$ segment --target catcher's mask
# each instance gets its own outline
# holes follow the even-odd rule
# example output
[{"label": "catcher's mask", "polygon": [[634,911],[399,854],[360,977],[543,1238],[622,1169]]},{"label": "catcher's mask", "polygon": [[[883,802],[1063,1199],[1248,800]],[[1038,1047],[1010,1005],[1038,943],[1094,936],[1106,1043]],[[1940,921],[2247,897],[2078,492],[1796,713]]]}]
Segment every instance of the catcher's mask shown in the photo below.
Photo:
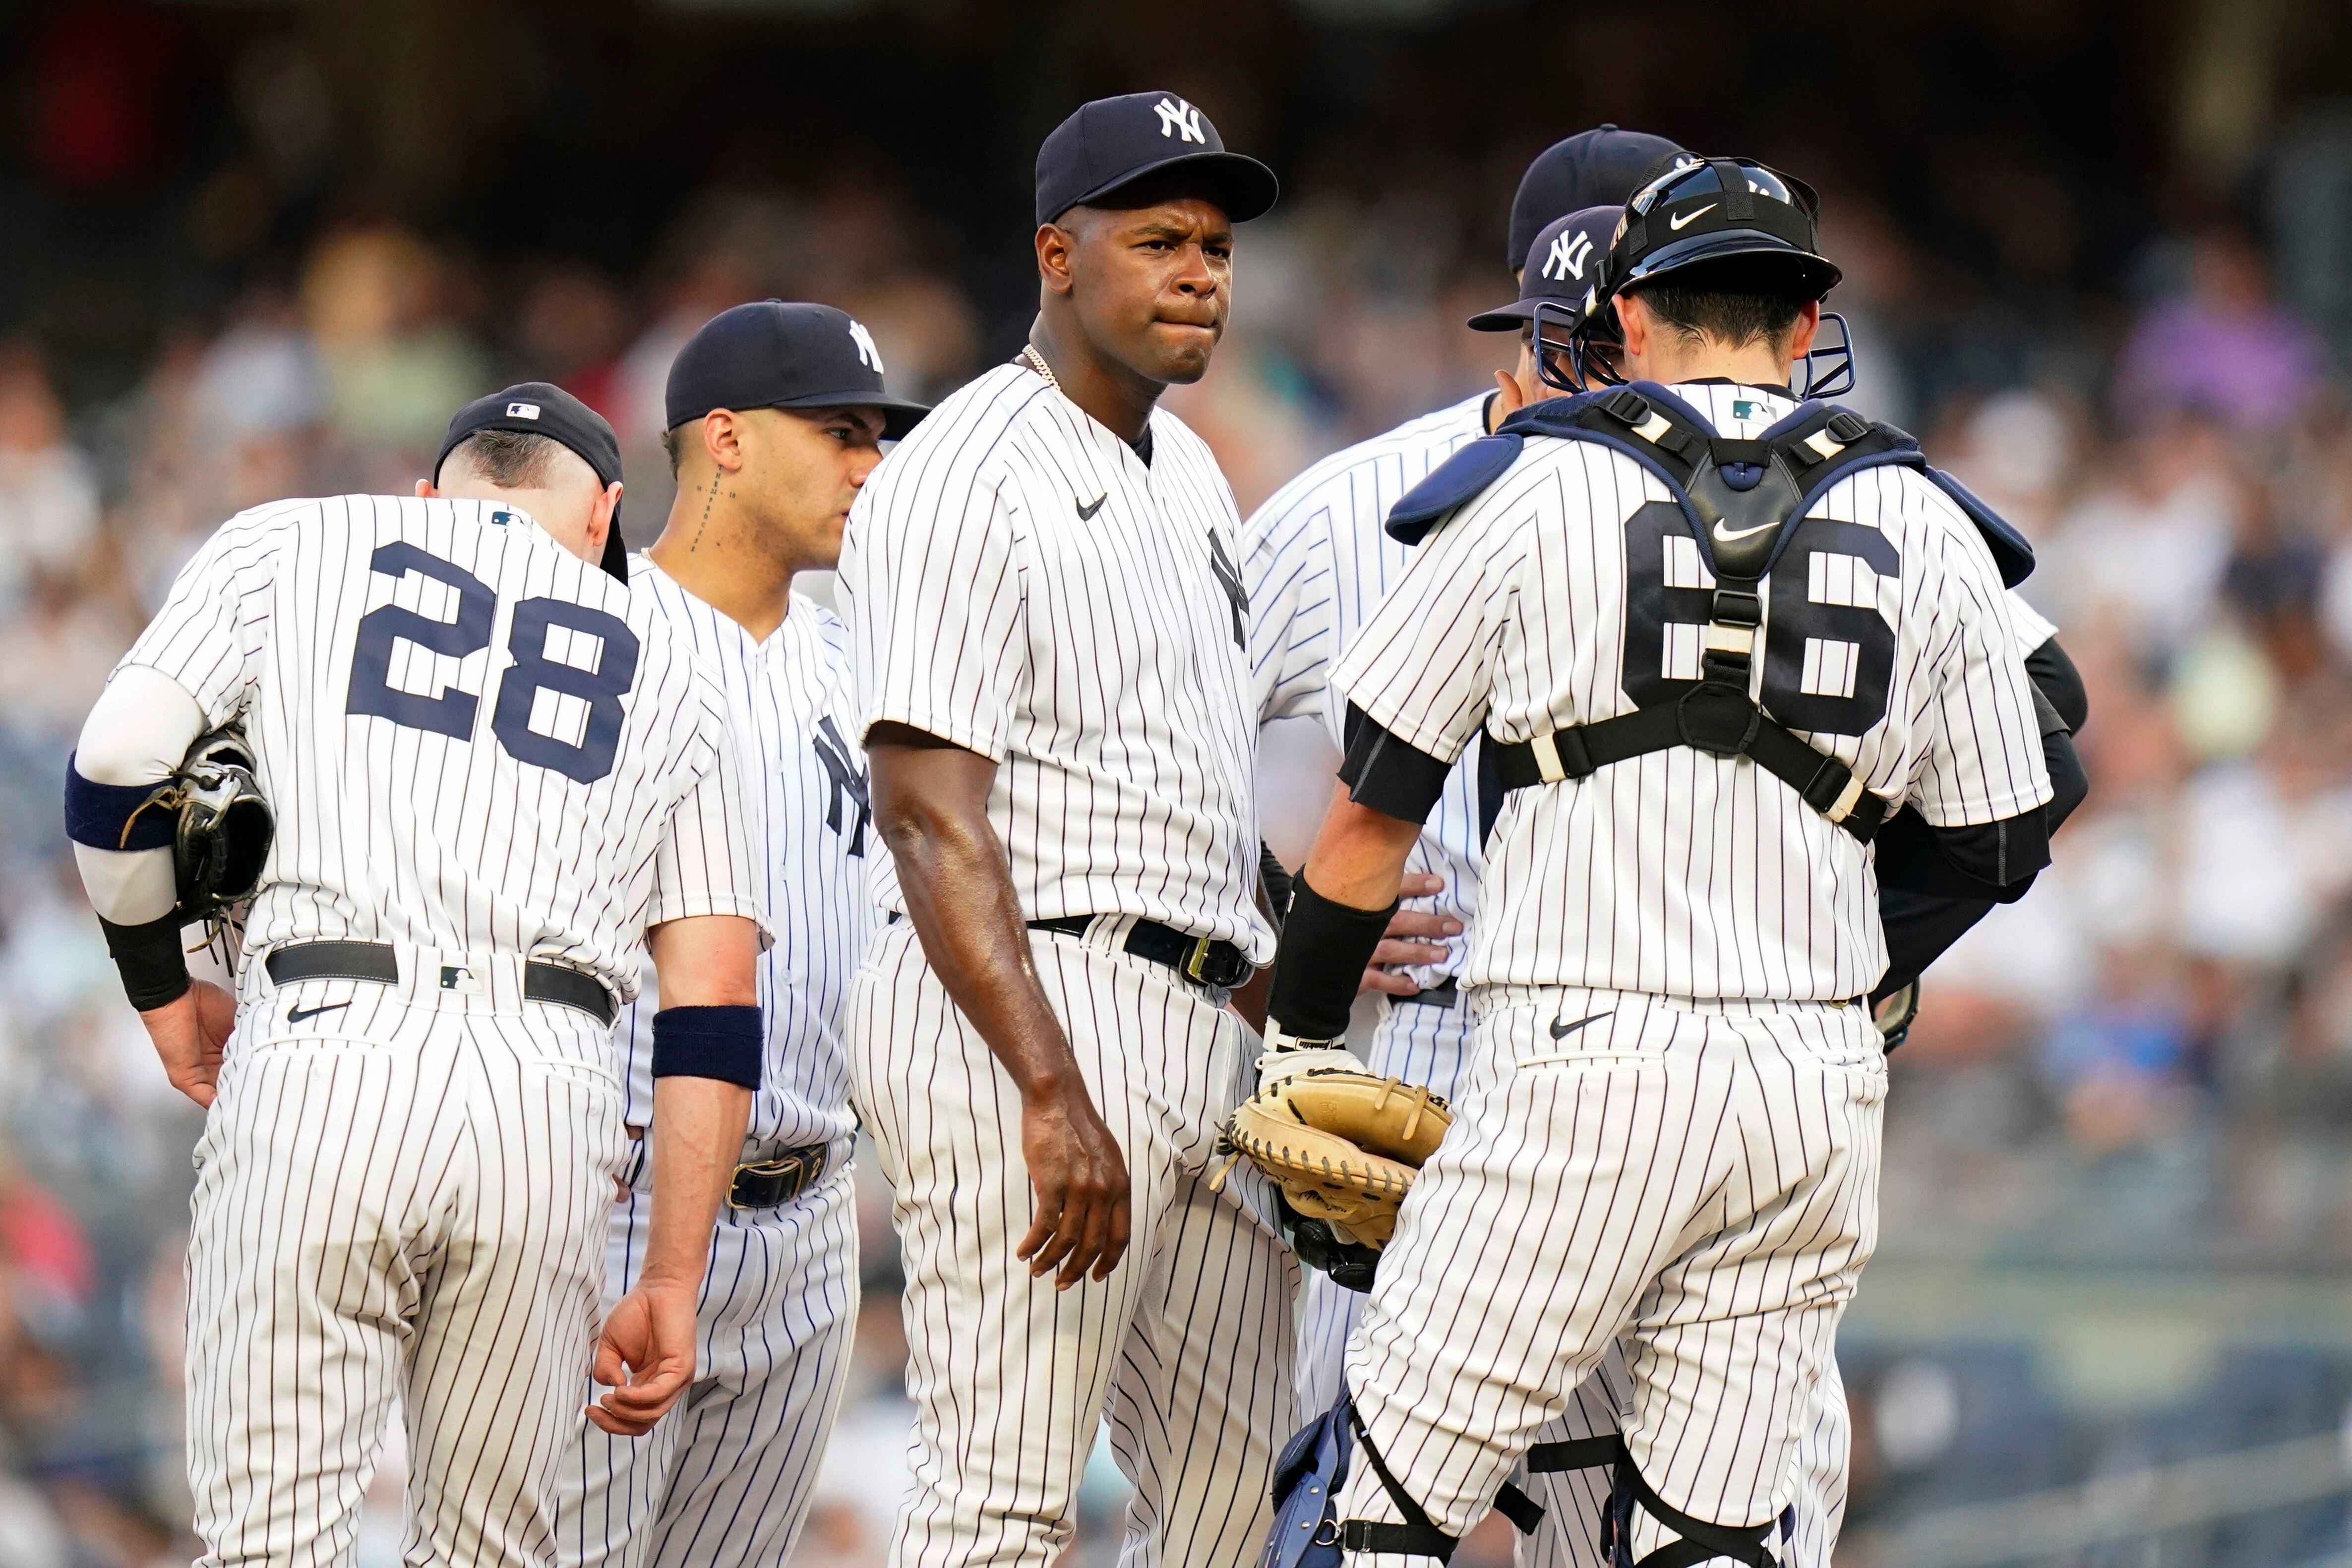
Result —
[{"label": "catcher's mask", "polygon": [[[1592,384],[1622,384],[1624,377],[1591,347],[1608,344],[1596,323],[1605,317],[1615,330],[1613,300],[1645,285],[1671,279],[1682,287],[1729,293],[1765,294],[1804,304],[1822,299],[1843,277],[1839,268],[1818,252],[1818,195],[1807,183],[1749,159],[1692,158],[1654,177],[1630,199],[1612,246],[1604,299],[1580,329],[1574,372]],[[1851,334],[1842,316],[1824,311],[1823,321],[1837,325],[1833,340],[1817,340],[1806,355],[1796,391],[1801,397],[1833,397],[1852,390],[1856,381]]]},{"label": "catcher's mask", "polygon": [[255,893],[274,839],[274,815],[255,777],[252,750],[240,730],[227,726],[197,738],[173,780],[179,802],[173,848],[180,916],[184,923],[216,920]]}]

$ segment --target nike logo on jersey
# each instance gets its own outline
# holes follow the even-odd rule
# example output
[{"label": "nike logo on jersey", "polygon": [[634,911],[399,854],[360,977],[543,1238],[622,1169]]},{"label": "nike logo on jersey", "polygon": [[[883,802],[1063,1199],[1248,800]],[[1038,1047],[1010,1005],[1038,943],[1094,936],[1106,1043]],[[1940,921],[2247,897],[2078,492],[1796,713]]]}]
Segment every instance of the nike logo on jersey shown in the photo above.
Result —
[{"label": "nike logo on jersey", "polygon": [[1601,1019],[1613,1016],[1612,1011],[1587,1017],[1572,1022],[1566,1022],[1557,1018],[1549,1024],[1549,1032],[1552,1039],[1558,1040],[1588,1026]]},{"label": "nike logo on jersey", "polygon": [[349,1001],[340,1003],[327,1004],[313,1008],[305,1009],[290,1005],[285,1019],[289,1024],[298,1023],[323,1013],[348,1008],[352,1004]]},{"label": "nike logo on jersey", "polygon": [[1685,214],[1670,217],[1669,222],[1670,231],[1678,232],[1697,217],[1715,208],[1718,204],[1710,203],[1704,206]]},{"label": "nike logo on jersey", "polygon": [[1080,520],[1090,520],[1101,508],[1108,497],[1106,492],[1092,504],[1076,505],[1076,514]]},{"label": "nike logo on jersey", "polygon": [[1778,521],[1769,522],[1737,530],[1729,530],[1725,528],[1723,520],[1719,519],[1713,526],[1713,537],[1717,542],[1728,544],[1780,526]]}]

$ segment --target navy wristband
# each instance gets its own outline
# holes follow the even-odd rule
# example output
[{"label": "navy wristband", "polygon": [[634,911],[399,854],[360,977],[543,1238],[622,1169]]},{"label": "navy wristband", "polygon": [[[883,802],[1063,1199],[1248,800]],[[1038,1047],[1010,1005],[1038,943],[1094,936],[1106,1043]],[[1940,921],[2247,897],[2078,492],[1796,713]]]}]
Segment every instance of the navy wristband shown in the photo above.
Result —
[{"label": "navy wristband", "polygon": [[765,1042],[761,1010],[757,1006],[688,1006],[662,1009],[654,1015],[653,1077],[685,1076],[715,1079],[755,1090],[760,1086]]}]

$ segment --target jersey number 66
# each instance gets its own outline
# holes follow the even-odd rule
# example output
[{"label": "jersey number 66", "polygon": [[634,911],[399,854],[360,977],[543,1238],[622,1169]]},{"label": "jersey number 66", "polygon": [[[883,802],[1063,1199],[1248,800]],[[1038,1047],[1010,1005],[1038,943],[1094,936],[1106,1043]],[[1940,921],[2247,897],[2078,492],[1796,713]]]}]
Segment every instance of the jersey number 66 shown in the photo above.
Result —
[{"label": "jersey number 66", "polygon": [[[490,728],[505,750],[522,762],[546,768],[585,785],[603,778],[613,768],[624,717],[621,701],[633,684],[640,655],[640,642],[619,617],[568,601],[536,596],[517,603],[511,620],[507,648],[514,662],[499,680]],[[461,659],[489,647],[497,601],[495,591],[472,574],[404,540],[381,545],[371,557],[371,570],[398,579],[413,571],[453,589],[459,601],[455,621],[434,621],[401,606],[385,604],[367,613],[358,623],[346,708],[348,715],[382,716],[398,725],[470,741],[480,700],[470,693],[446,687],[429,697],[396,688],[388,680],[395,641],[404,639],[436,653]],[[577,745],[530,728],[537,694],[543,690],[575,697],[586,705],[586,722]],[[601,641],[602,655],[593,672],[549,657],[548,643],[556,628]]]}]

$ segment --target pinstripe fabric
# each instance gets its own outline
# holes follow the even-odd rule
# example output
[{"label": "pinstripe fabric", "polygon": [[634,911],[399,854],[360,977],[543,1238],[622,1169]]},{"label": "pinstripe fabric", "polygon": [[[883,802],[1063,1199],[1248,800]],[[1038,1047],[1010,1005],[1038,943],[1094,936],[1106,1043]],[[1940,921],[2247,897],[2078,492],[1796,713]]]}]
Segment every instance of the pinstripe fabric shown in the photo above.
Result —
[{"label": "pinstripe fabric", "polygon": [[[643,1438],[616,1437],[584,1424],[557,1472],[558,1562],[563,1565],[782,1564],[790,1555],[806,1515],[822,1454],[846,1385],[858,1294],[854,1183],[845,1167],[812,1192],[777,1209],[749,1215],[723,1209],[699,1305],[697,1380],[684,1402]],[[611,1214],[606,1299],[615,1300],[636,1281],[650,1202],[642,1181]]]},{"label": "pinstripe fabric", "polygon": [[[1402,1482],[1451,1533],[1475,1523],[1517,1458],[1616,1338],[1625,1336],[1630,1389],[1624,1432],[1636,1466],[1664,1498],[1696,1516],[1734,1524],[1774,1520],[1790,1502],[1800,1434],[1817,1418],[1837,1320],[1875,1242],[1877,1161],[1885,1073],[1875,1032],[1863,1009],[1769,1001],[1697,1003],[1572,988],[1494,988],[1483,994],[1473,1077],[1453,1128],[1410,1195],[1346,1367],[1375,1442]],[[1342,1517],[1398,1517],[1367,1467],[1349,1485]],[[1636,1515],[1635,1558],[1666,1540],[1647,1515]],[[1587,1026],[1556,1036],[1552,1025],[1589,1019]]]},{"label": "pinstripe fabric", "polygon": [[[744,850],[742,788],[723,745],[723,699],[651,606],[554,543],[526,514],[480,502],[352,496],[274,504],[231,518],[184,568],[162,610],[121,662],[155,668],[190,691],[212,725],[243,714],[278,830],[245,933],[247,953],[302,939],[342,937],[561,959],[591,970],[625,998],[635,995],[646,926],[700,913],[761,916]],[[518,605],[537,599],[623,621],[638,645],[633,679],[617,690],[617,730],[605,771],[585,781],[520,757],[495,732],[502,695],[527,698],[528,732],[570,747],[586,743],[595,711],[583,696],[530,679],[517,661],[542,651],[516,625]],[[454,658],[405,635],[385,638],[385,690],[434,707],[441,731],[353,707],[362,619],[388,605],[454,631],[467,612],[448,574],[490,599],[477,652]],[[557,624],[544,634],[545,660],[593,674],[615,651]]]},{"label": "pinstripe fabric", "polygon": [[[411,1462],[406,1562],[547,1564],[553,1557],[549,1480],[577,1417],[576,1395],[598,1320],[603,1220],[625,1145],[608,1031],[583,1013],[521,1000],[519,960],[476,955],[482,995],[321,979],[253,993],[230,1046],[201,1144],[188,1264],[188,1461],[204,1563],[330,1564],[351,1561],[360,1499],[395,1397],[406,1416]],[[289,1026],[283,1016],[292,1007],[330,1009]]]},{"label": "pinstripe fabric", "polygon": [[[795,596],[782,622],[764,642],[690,593],[642,555],[630,557],[632,590],[651,599],[720,686],[749,796],[748,828],[775,940],[757,967],[768,1044],[744,1158],[768,1159],[784,1148],[829,1143],[837,1172],[818,1190],[770,1211],[722,1211],[698,1310],[701,1345],[696,1384],[685,1402],[644,1439],[615,1438],[583,1422],[561,1472],[559,1559],[565,1565],[782,1565],[800,1531],[846,1375],[856,1296],[856,1238],[846,1164],[853,1145],[845,1030],[847,987],[873,919],[865,887],[865,854],[880,852],[866,820],[863,756],[845,737],[854,733],[845,633],[839,621],[815,601]],[[659,1003],[650,982],[619,1024],[633,1125],[646,1125],[652,1110],[651,1019]],[[646,1246],[650,1205],[639,1190],[613,1211],[608,1292],[614,1301],[634,1284]]]},{"label": "pinstripe fabric", "polygon": [[[1586,984],[1659,995],[1831,1000],[1864,993],[1886,967],[1869,851],[1751,762],[1679,748],[1615,763],[1583,781],[1512,792],[1496,825],[1464,979],[1469,984]],[[1532,437],[1511,470],[1430,538],[1333,673],[1332,683],[1382,726],[1423,750],[1452,759],[1482,726],[1505,741],[1633,710],[1622,683],[1628,572],[1624,518],[1667,492],[1633,461],[1591,444]],[[1877,608],[1895,637],[1885,715],[1862,735],[1821,737],[1878,793],[1910,800],[1935,826],[1992,821],[2050,798],[2032,701],[1997,573],[1976,528],[1919,474],[1885,466],[1853,474],[1827,491],[1812,513],[1879,530],[1900,554],[1900,575],[1878,577],[1856,556],[1813,554],[1811,601]],[[1767,391],[1709,384],[1681,389],[1728,436],[1753,437],[1791,405]],[[1669,535],[1661,566],[1667,587],[1711,587],[1693,540]],[[1665,638],[1664,676],[1696,674],[1697,628]],[[1827,683],[1850,643],[1809,646],[1806,678]]]},{"label": "pinstripe fabric", "polygon": [[876,937],[852,990],[859,1106],[891,1186],[905,1270],[909,1392],[917,1407],[912,1490],[890,1547],[893,1564],[1049,1563],[1068,1538],[1075,1490],[1098,1426],[1106,1417],[1117,1462],[1135,1484],[1122,1562],[1228,1565],[1252,1556],[1266,1528],[1271,1460],[1295,1423],[1289,1317],[1297,1266],[1270,1223],[1268,1189],[1244,1167],[1213,1193],[1205,1176],[1217,1122],[1250,1086],[1256,1042],[1234,1015],[1160,967],[1115,951],[1125,923],[1103,920],[1084,938],[1037,934],[1033,944],[1040,982],[1068,1032],[1087,1088],[1121,1147],[1133,1182],[1131,1249],[1109,1279],[1058,1292],[1012,1256],[1034,1211],[1020,1153],[1020,1097],[928,967],[909,925],[887,926]]},{"label": "pinstripe fabric", "polygon": [[[1027,917],[1129,914],[1243,946],[1258,964],[1271,960],[1274,935],[1255,906],[1258,856],[1252,768],[1255,738],[1234,502],[1205,444],[1166,411],[1152,415],[1150,462],[1021,365],[993,369],[945,400],[877,468],[850,512],[838,584],[857,674],[861,727],[892,720],[942,737],[1000,764],[988,807]],[[877,902],[903,911],[890,856],[872,857]]]},{"label": "pinstripe fabric", "polygon": [[[1381,531],[1388,511],[1403,494],[1462,445],[1484,434],[1487,397],[1484,392],[1320,460],[1275,493],[1242,528],[1243,567],[1251,613],[1250,647],[1260,729],[1290,721],[1318,722],[1337,749],[1345,750],[1345,700],[1328,682],[1332,664],[1412,559],[1412,551]],[[1409,857],[1406,870],[1438,873],[1445,883],[1439,894],[1410,904],[1471,923],[1483,866],[1475,767],[1455,769]],[[1457,937],[1445,961],[1406,971],[1426,987],[1457,973],[1467,937]]]}]

